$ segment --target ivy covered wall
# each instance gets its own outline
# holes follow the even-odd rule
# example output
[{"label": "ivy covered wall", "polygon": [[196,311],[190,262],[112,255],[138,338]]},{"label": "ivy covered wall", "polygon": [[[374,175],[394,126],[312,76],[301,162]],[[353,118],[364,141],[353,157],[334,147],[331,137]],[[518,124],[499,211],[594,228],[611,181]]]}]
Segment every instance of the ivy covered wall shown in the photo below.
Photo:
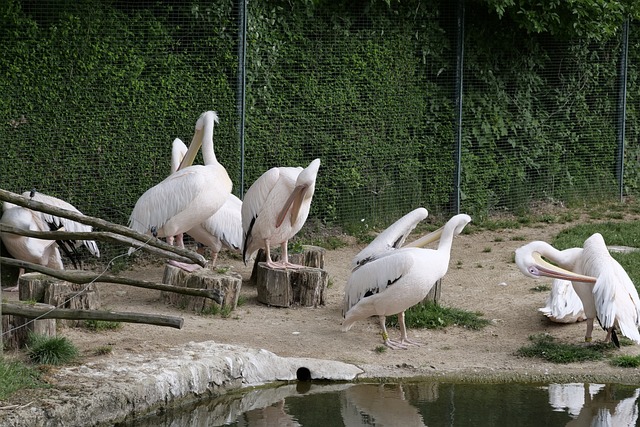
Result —
[{"label": "ivy covered wall", "polygon": [[[205,110],[216,110],[221,118],[214,135],[216,153],[234,181],[234,193],[240,196],[258,176],[272,166],[304,166],[317,156],[323,160],[311,214],[324,222],[346,226],[363,221],[386,224],[421,204],[434,213],[450,213],[456,188],[455,94],[457,29],[455,2],[441,1],[249,1],[246,72],[246,122],[244,148],[239,138],[239,9],[236,0],[183,2],[63,1],[7,0],[0,5],[0,140],[2,144],[0,187],[19,193],[32,188],[68,200],[85,213],[125,224],[137,197],[168,174],[171,141],[177,136],[189,143],[197,117]],[[532,35],[491,13],[483,2],[466,2],[461,183],[461,210],[477,216],[505,209],[520,211],[536,200],[585,200],[618,197],[616,175],[619,34],[598,42],[560,38],[547,34]],[[640,27],[632,21],[628,85],[625,191],[633,196],[638,194],[638,75]]]}]

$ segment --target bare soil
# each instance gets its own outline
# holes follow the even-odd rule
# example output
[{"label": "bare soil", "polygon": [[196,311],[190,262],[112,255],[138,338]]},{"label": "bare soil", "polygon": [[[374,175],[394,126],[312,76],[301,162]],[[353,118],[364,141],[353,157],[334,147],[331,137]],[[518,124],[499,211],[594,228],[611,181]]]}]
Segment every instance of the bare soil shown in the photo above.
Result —
[{"label": "bare soil", "polygon": [[[409,329],[409,336],[424,344],[404,350],[375,351],[382,343],[377,319],[359,322],[348,332],[341,332],[341,308],[344,286],[349,275],[351,258],[365,245],[357,244],[326,252],[325,263],[330,279],[325,305],[317,308],[298,307],[284,308],[269,307],[257,302],[255,288],[244,282],[242,290],[244,302],[228,317],[187,312],[164,302],[160,292],[121,285],[99,284],[102,308],[113,310],[175,315],[184,317],[184,326],[181,330],[140,324],[124,324],[119,330],[95,332],[82,328],[64,328],[59,332],[71,340],[81,349],[83,361],[114,357],[128,353],[152,355],[189,342],[211,341],[268,350],[280,356],[308,357],[341,361],[358,365],[364,369],[367,377],[393,378],[435,376],[480,381],[584,381],[640,383],[640,370],[613,367],[607,361],[561,364],[516,356],[516,350],[530,343],[531,334],[548,333],[564,342],[582,343],[585,330],[585,323],[559,324],[551,322],[537,310],[545,304],[548,293],[532,290],[535,286],[550,282],[533,280],[522,276],[512,260],[516,248],[532,240],[549,240],[561,230],[574,224],[545,224],[538,226],[479,232],[457,236],[454,241],[449,270],[443,281],[440,305],[479,312],[492,323],[481,330],[470,330],[456,326],[438,330]],[[163,274],[163,264],[157,263],[121,274],[160,282]],[[222,252],[218,264],[240,273],[245,280],[250,277],[252,266],[246,266],[235,256]],[[640,346],[626,346],[617,351],[621,354],[640,355]],[[604,340],[605,332],[597,328],[594,332],[594,340]],[[105,346],[112,348],[111,354],[98,355]],[[390,333],[393,338],[399,331],[391,329]]]}]

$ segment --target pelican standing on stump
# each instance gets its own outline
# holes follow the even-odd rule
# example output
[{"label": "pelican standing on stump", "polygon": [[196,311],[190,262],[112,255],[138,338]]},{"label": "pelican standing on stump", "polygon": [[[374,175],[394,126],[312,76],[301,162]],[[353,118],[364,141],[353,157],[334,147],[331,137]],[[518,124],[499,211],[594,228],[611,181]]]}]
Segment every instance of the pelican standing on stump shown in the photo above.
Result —
[{"label": "pelican standing on stump", "polygon": [[[11,256],[16,259],[44,266],[58,270],[65,270],[59,250],[63,250],[70,258],[76,268],[77,248],[84,245],[94,257],[100,257],[100,252],[96,242],[92,240],[72,241],[58,241],[33,238],[4,232],[0,234],[3,244]],[[0,222],[18,229],[34,231],[53,231],[57,230],[73,232],[92,232],[92,227],[73,220],[19,206],[8,202],[3,202],[3,212]],[[81,213],[77,208],[65,201],[55,197],[32,191],[23,193],[22,196],[29,197],[33,200],[71,211],[75,213]],[[6,289],[6,291],[18,291],[18,286]],[[19,278],[24,272],[24,268],[19,268]]]},{"label": "pelican standing on stump", "polygon": [[[408,339],[404,319],[404,311],[423,300],[437,281],[445,275],[448,269],[453,238],[460,233],[471,220],[467,214],[460,214],[453,217],[441,228],[399,249],[393,250],[386,255],[363,264],[353,270],[346,285],[343,306],[343,315],[345,319],[342,325],[343,331],[348,331],[356,321],[375,316],[379,317],[383,340],[386,346],[393,349],[407,348],[409,344],[420,345]],[[401,336],[399,341],[389,339],[385,324],[386,316],[398,314]],[[426,249],[421,247],[439,239],[438,249]]]},{"label": "pelican standing on stump", "polygon": [[[204,254],[203,246],[208,246],[211,250],[211,262],[209,266],[213,269],[216,264],[219,252],[225,247],[233,251],[239,252],[242,246],[243,233],[241,215],[241,211],[242,201],[235,195],[230,193],[222,207],[202,223],[187,231],[187,234],[199,243],[198,252]],[[182,161],[188,150],[187,146],[178,138],[173,141],[172,150],[171,168],[173,173],[180,169]],[[184,248],[183,238],[183,234],[181,233],[175,236],[171,236],[166,239],[169,244],[173,244],[175,237],[175,242],[178,247]]]},{"label": "pelican standing on stump", "polygon": [[[159,237],[173,236],[186,232],[201,223],[220,209],[231,192],[232,182],[223,166],[217,161],[214,150],[213,137],[214,124],[218,122],[217,113],[208,110],[200,116],[196,123],[194,137],[178,170],[144,193],[136,203],[129,220],[129,227],[137,231]],[[196,155],[201,146],[205,165],[192,165]],[[200,267],[191,264],[172,262],[188,272]]]},{"label": "pelican standing on stump", "polygon": [[[316,179],[320,165],[320,159],[314,159],[306,169],[299,167],[278,167],[270,169],[254,182],[247,191],[243,200],[242,209],[242,223],[244,235],[243,244],[243,258],[245,265],[258,250],[264,248],[266,255],[267,265],[272,268],[301,268],[302,266],[290,263],[288,259],[287,243],[301,229],[307,218],[315,188]],[[271,260],[270,250],[271,245],[281,245],[282,259],[278,263]]]},{"label": "pelican standing on stump", "polygon": [[[535,241],[516,249],[516,263],[521,272],[529,277],[538,278],[543,276],[566,280],[570,280],[583,305],[587,326],[585,341],[591,343],[594,318],[598,320],[603,329],[607,331],[605,342],[613,341],[615,345],[619,347],[616,331],[617,327],[623,335],[640,345],[640,334],[638,330],[640,323],[640,298],[634,285],[625,270],[610,254],[601,234],[595,233],[586,240],[582,248],[576,248],[560,251],[544,241]],[[542,257],[554,262],[557,266],[545,261]]]}]

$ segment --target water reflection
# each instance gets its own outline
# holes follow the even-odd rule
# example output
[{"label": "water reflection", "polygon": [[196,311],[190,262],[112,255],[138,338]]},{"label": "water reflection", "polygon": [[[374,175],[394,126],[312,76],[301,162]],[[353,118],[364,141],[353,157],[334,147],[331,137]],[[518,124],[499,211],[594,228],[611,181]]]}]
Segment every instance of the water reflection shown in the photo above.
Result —
[{"label": "water reflection", "polygon": [[640,388],[613,384],[551,384],[544,386],[528,384],[481,384],[422,382],[399,384],[328,384],[304,383],[250,391],[240,395],[232,395],[205,402],[193,407],[188,407],[126,423],[120,426],[153,427],[205,427],[226,425],[240,427],[277,426],[302,426],[306,427],[345,426],[484,426],[518,425],[523,427],[544,425],[557,426],[635,426],[638,419],[638,400]]},{"label": "water reflection", "polygon": [[[350,387],[341,393],[341,412],[344,425],[349,426],[393,426],[424,427],[425,423],[417,407],[412,405],[407,399],[404,390],[405,386],[401,384],[374,385],[370,384],[361,384]],[[432,387],[427,388],[437,397],[437,383],[432,383]]]},{"label": "water reflection", "polygon": [[566,384],[550,384],[548,388],[549,396],[549,403],[557,412],[566,410],[573,419],[565,425],[575,427],[588,426],[636,426],[638,418],[638,405],[637,401],[640,394],[640,389],[635,389],[630,397],[626,397],[612,384],[591,384],[570,383]]}]

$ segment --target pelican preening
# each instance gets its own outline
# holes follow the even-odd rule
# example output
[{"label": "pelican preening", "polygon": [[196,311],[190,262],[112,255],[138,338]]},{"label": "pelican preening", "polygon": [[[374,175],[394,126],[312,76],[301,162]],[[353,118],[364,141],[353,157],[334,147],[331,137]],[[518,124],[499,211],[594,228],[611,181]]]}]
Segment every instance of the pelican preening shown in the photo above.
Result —
[{"label": "pelican preening", "polygon": [[571,282],[567,280],[558,279],[554,279],[552,283],[551,291],[547,299],[545,307],[537,309],[553,322],[562,323],[573,323],[586,320],[586,318],[581,300],[575,291]]},{"label": "pelican preening", "polygon": [[[211,259],[210,268],[215,267],[218,255],[222,248],[225,247],[233,251],[239,252],[241,248],[243,235],[241,216],[241,211],[242,201],[235,195],[229,194],[225,202],[222,207],[202,223],[187,231],[188,235],[201,245],[208,246],[211,250]],[[177,137],[172,143],[171,172],[174,173],[179,169],[188,149],[186,145]],[[171,236],[166,239],[168,243],[173,244],[175,237],[175,244],[184,249],[183,234],[181,233],[175,236]]]},{"label": "pelican preening", "polygon": [[[63,250],[70,258],[76,268],[77,248],[84,245],[93,256],[100,257],[100,252],[96,242],[92,240],[74,241],[62,241],[46,240],[6,233],[0,233],[2,241],[8,252],[16,259],[63,271],[64,267],[59,250]],[[63,230],[71,232],[92,232],[92,227],[69,219],[30,209],[10,203],[3,202],[3,212],[0,222],[15,228],[33,231],[48,231]],[[23,193],[23,197],[29,197],[34,200],[77,213],[82,213],[76,208],[64,200],[32,191]],[[6,290],[16,292],[17,286]],[[24,273],[24,269],[20,268],[19,276]]]},{"label": "pelican preening", "polygon": [[[623,335],[640,345],[640,334],[638,330],[640,323],[640,299],[637,291],[627,273],[611,255],[601,234],[595,233],[584,242],[583,248],[573,248],[561,251],[543,241],[534,241],[516,250],[516,263],[523,274],[535,278],[546,276],[571,281],[574,289],[582,302],[587,324],[585,341],[590,342],[592,338],[593,323],[596,318],[607,333],[605,342],[613,341],[619,347],[616,332],[617,327]],[[542,259],[542,256],[559,265],[558,267]]]},{"label": "pelican preening", "polygon": [[[346,285],[343,306],[343,315],[345,319],[342,325],[344,331],[348,331],[356,321],[375,316],[379,317],[384,344],[392,349],[405,348],[407,344],[417,344],[408,339],[404,319],[404,311],[423,300],[437,281],[445,275],[448,269],[453,238],[460,233],[471,220],[467,214],[459,214],[451,218],[442,228],[423,237],[402,248],[390,251],[386,255],[363,264],[353,270]],[[401,336],[399,341],[390,340],[385,325],[385,316],[398,314]],[[440,241],[437,249],[425,249],[421,247],[438,240]]]},{"label": "pelican preening", "polygon": [[[232,190],[232,182],[223,166],[217,161],[214,150],[213,137],[214,124],[218,121],[217,113],[208,110],[200,116],[196,123],[194,136],[178,170],[144,193],[138,200],[129,218],[129,227],[139,232],[165,238],[187,232],[200,224],[220,209],[227,199]],[[205,165],[191,165],[201,146]],[[181,267],[191,271],[187,264],[177,263]]]},{"label": "pelican preening", "polygon": [[[254,182],[244,196],[242,207],[242,223],[244,235],[243,244],[243,258],[245,265],[258,249],[263,248],[266,254],[267,265],[273,268],[299,268],[299,266],[288,262],[287,242],[301,229],[307,218],[315,188],[316,179],[320,165],[320,159],[315,159],[304,169],[300,167],[278,167],[270,169]],[[273,245],[281,245],[282,259],[278,262],[272,262],[269,247]]]},{"label": "pelican preening", "polygon": [[385,255],[390,251],[397,249],[403,246],[406,239],[416,226],[420,222],[427,218],[428,212],[425,208],[421,207],[412,211],[405,215],[383,231],[368,245],[355,256],[352,261],[352,270],[381,256]]}]

